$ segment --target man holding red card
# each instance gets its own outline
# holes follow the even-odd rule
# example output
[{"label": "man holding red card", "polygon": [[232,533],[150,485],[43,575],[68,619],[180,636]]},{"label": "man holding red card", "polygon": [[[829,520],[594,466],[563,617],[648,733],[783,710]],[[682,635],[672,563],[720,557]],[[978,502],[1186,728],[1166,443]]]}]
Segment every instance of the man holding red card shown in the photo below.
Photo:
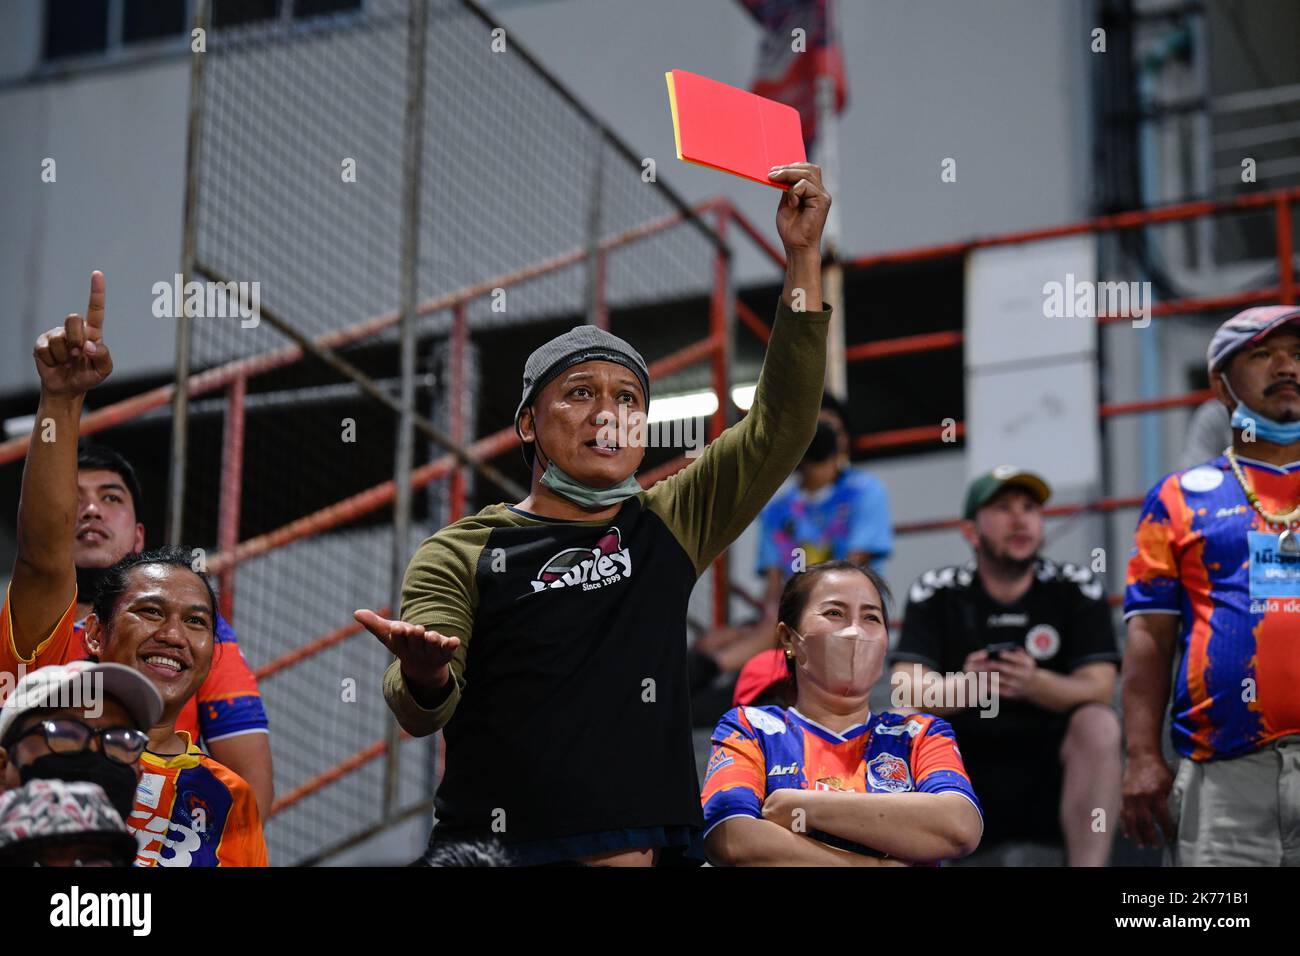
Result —
[{"label": "man holding red card", "polygon": [[[702,817],[692,741],[686,658],[686,610],[696,580],[751,522],[798,463],[815,430],[823,387],[829,313],[821,299],[821,238],[831,200],[815,165],[800,163],[772,168],[770,179],[785,186],[775,221],[788,260],[783,292],[751,411],[684,470],[644,491],[634,479],[645,449],[626,442],[650,404],[647,365],[630,343],[590,326],[579,327],[541,346],[527,361],[516,423],[532,472],[530,494],[515,505],[497,504],[443,528],[423,543],[406,572],[400,621],[358,610],[357,617],[396,657],[384,677],[384,696],[403,728],[419,737],[445,727],[446,767],[436,800],[437,821],[431,844],[500,840],[517,864],[648,865],[702,861]],[[627,432],[608,440],[610,422]]]}]

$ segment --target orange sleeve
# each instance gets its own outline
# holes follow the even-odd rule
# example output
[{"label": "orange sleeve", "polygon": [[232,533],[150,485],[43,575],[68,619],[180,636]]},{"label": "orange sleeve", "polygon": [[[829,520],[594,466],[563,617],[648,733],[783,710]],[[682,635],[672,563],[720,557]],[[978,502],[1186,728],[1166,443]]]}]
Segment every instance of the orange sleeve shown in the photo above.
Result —
[{"label": "orange sleeve", "polygon": [[50,665],[67,663],[80,645],[80,641],[74,641],[76,602],[75,592],[67,608],[47,638],[36,649],[31,658],[25,659],[18,654],[14,639],[9,593],[7,588],[3,605],[0,609],[0,673],[12,675],[15,684],[23,672]]},{"label": "orange sleeve", "polygon": [[217,852],[219,867],[264,867],[268,865],[268,855],[261,821],[252,789],[242,777],[218,762],[209,758],[205,762],[214,774],[225,784],[231,795],[231,809],[227,817],[221,843]]},{"label": "orange sleeve", "polygon": [[1179,543],[1187,522],[1187,506],[1182,496],[1177,475],[1165,479],[1148,492],[1139,518],[1127,567],[1124,613],[1126,619],[1137,613],[1178,613],[1182,607],[1183,591],[1180,572]]},{"label": "orange sleeve", "polygon": [[213,661],[208,675],[196,695],[200,703],[230,699],[243,696],[259,694],[256,678],[242,654],[233,629],[222,619],[216,627]]},{"label": "orange sleeve", "polygon": [[761,811],[767,790],[766,758],[742,709],[736,709],[723,716],[712,735],[713,749],[706,773],[701,799],[705,820],[705,833],[724,820],[737,815],[761,819]]}]

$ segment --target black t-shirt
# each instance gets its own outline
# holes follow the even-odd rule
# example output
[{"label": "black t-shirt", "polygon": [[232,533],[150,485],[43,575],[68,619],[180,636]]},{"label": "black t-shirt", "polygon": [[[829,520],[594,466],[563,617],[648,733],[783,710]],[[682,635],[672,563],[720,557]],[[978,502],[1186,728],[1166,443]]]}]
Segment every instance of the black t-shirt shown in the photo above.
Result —
[{"label": "black t-shirt", "polygon": [[462,641],[450,664],[451,678],[445,697],[427,707],[414,697],[396,660],[385,673],[384,696],[404,729],[417,736],[445,728],[446,768],[436,796],[437,841],[500,839],[519,863],[550,863],[629,849],[661,848],[661,859],[701,848],[702,814],[693,745],[686,659],[689,596],[699,577],[748,525],[796,466],[811,439],[823,385],[828,311],[796,313],[783,306],[779,309],[754,402],[746,418],[720,435],[689,466],[625,501],[614,517],[599,521],[556,521],[498,504],[443,528],[423,543],[406,573],[400,617]]},{"label": "black t-shirt", "polygon": [[[1025,648],[1039,667],[1065,675],[1088,663],[1119,661],[1110,610],[1099,582],[1088,569],[1038,558],[1032,585],[1014,604],[1002,605],[986,593],[972,563],[928,571],[910,589],[899,645],[891,655],[891,662],[916,662],[943,674],[961,672],[967,655],[990,645],[1014,643]],[[999,700],[997,717],[981,717],[978,708],[969,708],[949,718],[973,785],[985,807],[987,845],[999,838],[1051,839],[1058,828],[1055,821],[1060,781],[1058,750],[1069,718],[1023,700]]]},{"label": "black t-shirt", "polygon": [[[1002,605],[987,594],[971,563],[928,571],[910,589],[899,643],[891,656],[891,662],[917,662],[942,673],[960,672],[968,654],[995,644],[1014,643],[1025,648],[1039,667],[1065,675],[1090,662],[1119,662],[1110,610],[1099,582],[1088,569],[1039,557],[1031,587],[1014,604]],[[984,719],[971,709],[950,719],[961,745],[966,743],[958,727],[973,723],[969,737],[1036,734],[1048,711],[1027,701],[1001,701],[998,717]]]}]

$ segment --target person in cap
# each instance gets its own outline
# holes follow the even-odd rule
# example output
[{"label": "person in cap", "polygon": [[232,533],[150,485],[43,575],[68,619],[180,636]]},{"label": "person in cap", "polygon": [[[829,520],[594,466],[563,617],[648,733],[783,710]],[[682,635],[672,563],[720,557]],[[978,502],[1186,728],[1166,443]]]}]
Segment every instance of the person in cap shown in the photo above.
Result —
[{"label": "person in cap", "polygon": [[137,847],[136,839],[125,825],[102,788],[93,783],[55,779],[37,779],[0,795],[0,866],[11,867],[48,866],[61,867],[128,867],[132,865]]},{"label": "person in cap", "polygon": [[148,743],[148,732],[162,715],[164,701],[146,677],[122,664],[80,661],[65,665],[53,665],[25,674],[0,708],[0,790],[10,790],[37,780],[53,779],[91,783],[100,786],[124,822],[130,817],[141,772],[140,760]]},{"label": "person in cap", "polygon": [[687,602],[697,579],[738,536],[796,466],[814,433],[824,375],[828,313],[820,298],[821,236],[829,203],[816,166],[803,163],[774,169],[773,178],[785,184],[776,224],[787,255],[786,280],[752,409],[685,469],[644,491],[635,477],[645,451],[633,439],[651,396],[646,362],[630,343],[593,327],[579,327],[541,346],[527,360],[515,423],[531,469],[530,493],[522,502],[490,506],[439,531],[422,544],[405,574],[400,621],[387,621],[364,609],[356,615],[397,657],[384,676],[384,697],[403,728],[419,737],[445,727],[445,771],[437,793],[433,843],[499,839],[522,865],[571,861],[635,865],[702,860],[701,812],[692,738],[685,658]]},{"label": "person in cap", "polygon": [[[191,551],[174,547],[129,554],[103,573],[80,639],[93,659],[132,668],[151,683],[163,701],[162,711],[148,730],[148,747],[140,758],[145,768],[126,824],[142,835],[138,861],[143,866],[266,865],[266,850],[255,796],[245,780],[200,750],[188,732],[175,728],[184,707],[209,674],[213,656],[216,598],[207,576],[195,569]],[[87,316],[69,315],[63,326],[39,335],[33,354],[41,385],[40,403],[23,471],[13,575],[0,614],[0,679],[17,684],[29,670],[66,663],[78,638],[76,623],[77,594],[73,528],[78,502],[77,455],[80,413],[86,394],[110,375],[113,363],[104,337],[105,289],[103,274],[94,272]]]},{"label": "person in cap", "polygon": [[[1231,415],[1232,445],[1205,463],[1164,476],[1148,493],[1138,520],[1128,569],[1124,609],[1127,628],[1122,695],[1127,758],[1123,781],[1123,825],[1129,836],[1145,845],[1168,844],[1180,865],[1300,865],[1300,570],[1300,307],[1267,306],[1248,309],[1227,320],[1214,334],[1206,355],[1212,389]],[[1172,691],[1170,740],[1180,760],[1176,778],[1161,750],[1161,729]]]},{"label": "person in cap", "polygon": [[949,718],[984,808],[986,828],[980,851],[962,862],[972,865],[1105,865],[1110,853],[1119,806],[1120,726],[1113,707],[1118,659],[1111,614],[1100,583],[1088,569],[1043,557],[1043,505],[1051,495],[1047,483],[1037,474],[1004,464],[976,478],[968,487],[960,531],[974,552],[971,562],[926,571],[910,589],[898,646],[891,657],[891,701],[895,707],[926,710]]}]

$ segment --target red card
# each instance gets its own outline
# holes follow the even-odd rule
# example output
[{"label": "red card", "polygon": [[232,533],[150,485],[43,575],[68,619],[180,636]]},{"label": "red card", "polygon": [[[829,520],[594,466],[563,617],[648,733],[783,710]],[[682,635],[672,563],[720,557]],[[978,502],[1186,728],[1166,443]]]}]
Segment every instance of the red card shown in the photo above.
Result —
[{"label": "red card", "polygon": [[767,175],[772,167],[806,161],[799,112],[794,108],[687,71],[673,70],[666,73],[678,158],[783,189],[789,188],[787,184],[772,181]]}]

